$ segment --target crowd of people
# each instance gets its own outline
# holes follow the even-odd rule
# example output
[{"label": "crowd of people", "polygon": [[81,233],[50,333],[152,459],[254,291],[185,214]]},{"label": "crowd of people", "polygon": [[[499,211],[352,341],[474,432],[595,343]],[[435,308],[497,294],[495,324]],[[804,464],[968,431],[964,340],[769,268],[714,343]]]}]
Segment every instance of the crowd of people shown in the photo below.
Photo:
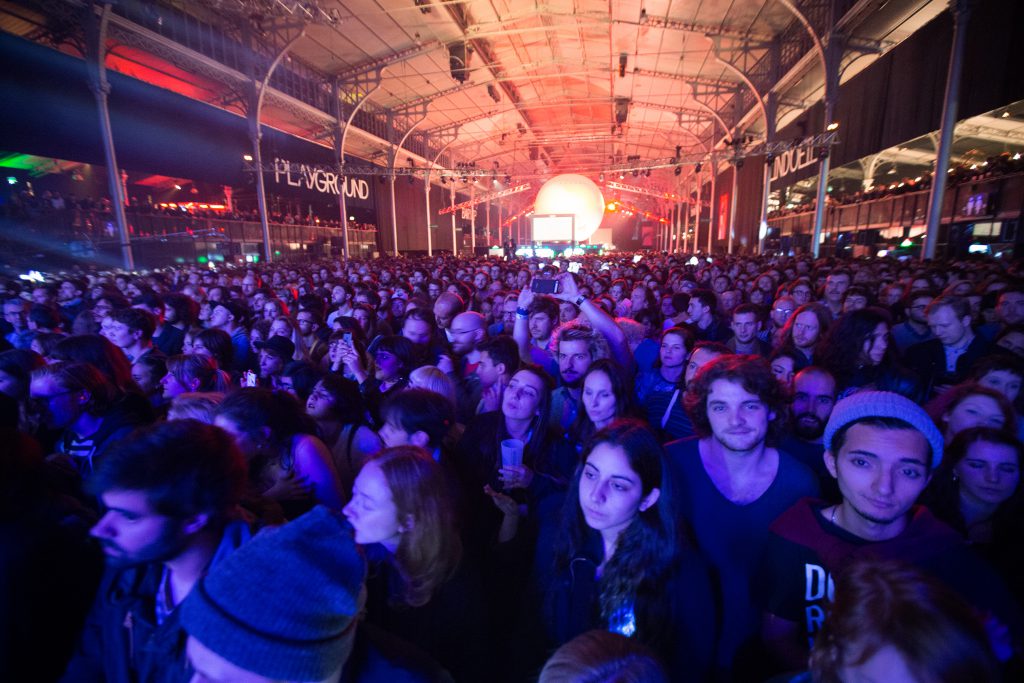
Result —
[{"label": "crowd of people", "polygon": [[[874,186],[852,192],[835,192],[828,195],[827,206],[851,205],[892,196],[929,190],[932,184],[932,171],[924,171],[917,177],[899,177],[895,175],[882,177]],[[1024,160],[1020,153],[1005,152],[979,161],[964,161],[951,166],[948,173],[947,187],[1018,173],[1024,172]],[[785,207],[769,212],[769,217],[774,218],[789,216],[813,211],[815,207],[815,200],[812,196],[808,201],[789,207]]]},{"label": "crowd of people", "polygon": [[[5,216],[25,228],[63,239],[104,239],[114,236],[116,222],[109,197],[97,199],[61,193],[57,190],[45,190],[37,193],[29,188],[12,194],[10,200],[2,209]],[[136,238],[168,233],[168,224],[153,225],[148,217],[170,217],[183,222],[179,229],[203,226],[208,219],[221,220],[260,222],[259,212],[254,206],[247,209],[234,206],[227,208],[210,208],[211,203],[197,202],[194,196],[182,195],[179,202],[160,202],[144,201],[135,196],[130,197],[126,206],[126,216]],[[276,206],[268,211],[268,220],[271,224],[294,225],[328,228],[340,228],[341,224],[337,209],[325,211],[320,207],[314,212],[312,205],[304,214],[298,204],[284,209]],[[372,232],[377,230],[375,224],[349,220],[348,229]]]},{"label": "crowd of people", "polygon": [[582,257],[571,262],[444,257],[211,268],[185,265],[146,273],[57,273],[42,283],[2,281],[0,508],[0,680],[21,681],[714,681],[1020,681],[1024,648],[1021,487],[1024,276],[1018,263],[982,259],[948,263],[648,254]]}]

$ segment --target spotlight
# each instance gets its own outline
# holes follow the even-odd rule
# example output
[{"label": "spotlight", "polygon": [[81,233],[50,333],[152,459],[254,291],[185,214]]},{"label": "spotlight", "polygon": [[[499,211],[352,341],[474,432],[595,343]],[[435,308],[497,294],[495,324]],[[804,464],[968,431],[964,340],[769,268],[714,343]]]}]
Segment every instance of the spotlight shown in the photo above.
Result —
[{"label": "spotlight", "polygon": [[182,188],[183,187],[179,184],[175,184],[174,187],[175,190],[180,191]]},{"label": "spotlight", "polygon": [[511,185],[511,179],[510,175],[506,175],[504,179],[506,185]]},{"label": "spotlight", "polygon": [[632,176],[635,177],[633,178],[638,177],[639,173],[638,169],[633,169],[632,172]]},{"label": "spotlight", "polygon": [[496,87],[492,84],[487,84],[487,94],[491,97],[493,101],[497,103],[501,101],[500,95]]},{"label": "spotlight", "polygon": [[624,180],[625,176],[625,174],[621,172],[619,174],[619,180]]},{"label": "spotlight", "polygon": [[682,171],[682,167],[677,165],[674,169],[673,173],[676,177],[680,175]]},{"label": "spotlight", "polygon": [[831,132],[836,130],[839,128],[839,124],[840,123],[833,121],[826,126],[826,130]]},{"label": "spotlight", "polygon": [[1010,112],[1007,110],[1001,114],[1001,118],[1009,118],[1010,116]]},{"label": "spotlight", "polygon": [[702,163],[697,163],[695,167],[695,173],[698,174],[701,172],[702,168]]},{"label": "spotlight", "polygon": [[619,58],[619,65],[618,70],[620,78],[625,76],[627,63],[627,53],[620,53]]},{"label": "spotlight", "polygon": [[242,158],[246,162],[252,162],[254,157],[250,154],[244,154]]}]

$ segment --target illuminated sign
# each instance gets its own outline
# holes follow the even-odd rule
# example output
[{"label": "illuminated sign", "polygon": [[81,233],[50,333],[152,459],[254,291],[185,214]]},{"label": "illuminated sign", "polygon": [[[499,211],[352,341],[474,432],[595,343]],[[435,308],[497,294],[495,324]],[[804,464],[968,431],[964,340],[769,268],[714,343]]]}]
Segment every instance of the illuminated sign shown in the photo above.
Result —
[{"label": "illuminated sign", "polygon": [[798,171],[818,163],[818,159],[813,146],[801,146],[780,153],[774,158],[771,169],[771,181],[774,182]]},{"label": "illuminated sign", "polygon": [[367,200],[370,194],[370,186],[367,180],[360,178],[350,178],[339,176],[336,172],[306,164],[297,164],[284,159],[274,158],[274,182],[323,194],[337,195],[344,191],[346,197]]}]

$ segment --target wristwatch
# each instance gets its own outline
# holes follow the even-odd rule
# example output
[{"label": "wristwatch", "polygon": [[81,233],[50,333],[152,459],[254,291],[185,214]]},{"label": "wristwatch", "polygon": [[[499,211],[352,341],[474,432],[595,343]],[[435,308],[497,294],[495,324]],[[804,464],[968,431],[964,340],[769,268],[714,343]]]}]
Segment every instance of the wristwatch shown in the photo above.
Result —
[{"label": "wristwatch", "polygon": [[577,307],[581,307],[583,302],[584,302],[588,299],[586,297],[581,295],[576,298],[574,302]]},{"label": "wristwatch", "polygon": [[524,318],[528,318],[529,314],[528,310],[520,307],[519,306],[516,310],[517,317],[518,316]]}]

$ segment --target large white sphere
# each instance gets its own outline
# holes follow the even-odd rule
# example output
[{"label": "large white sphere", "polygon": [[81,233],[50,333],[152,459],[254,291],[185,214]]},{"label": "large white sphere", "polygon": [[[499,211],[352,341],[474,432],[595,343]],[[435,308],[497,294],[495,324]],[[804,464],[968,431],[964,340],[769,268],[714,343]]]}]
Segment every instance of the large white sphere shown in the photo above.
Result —
[{"label": "large white sphere", "polygon": [[[576,174],[563,174],[550,179],[541,187],[535,202],[535,214],[573,214],[575,218],[575,240],[582,241],[588,239],[599,227],[604,215],[604,199],[598,186],[587,177]],[[572,235],[565,235],[565,241],[569,241]]]}]

